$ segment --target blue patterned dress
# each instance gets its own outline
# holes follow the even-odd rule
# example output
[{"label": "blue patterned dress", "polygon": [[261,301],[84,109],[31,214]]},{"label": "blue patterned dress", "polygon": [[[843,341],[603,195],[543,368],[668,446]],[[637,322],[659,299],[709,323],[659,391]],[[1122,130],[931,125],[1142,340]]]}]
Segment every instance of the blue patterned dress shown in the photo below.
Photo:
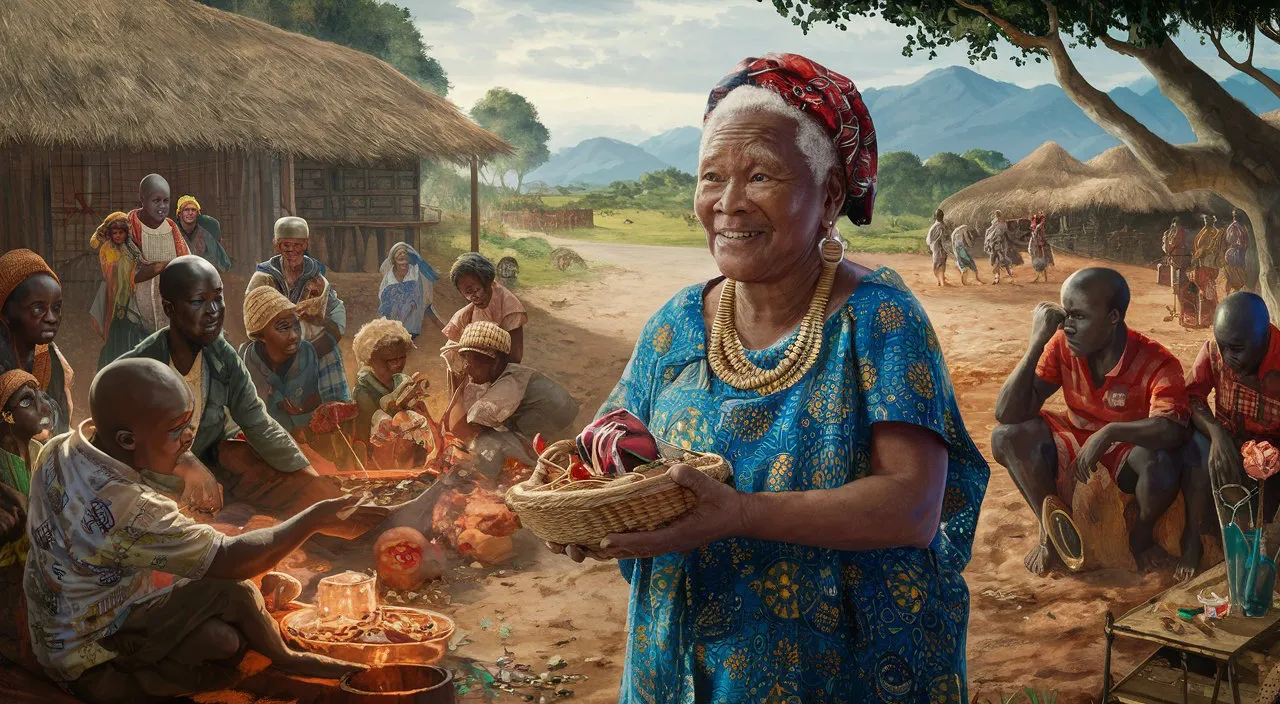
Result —
[{"label": "blue patterned dress", "polygon": [[[871,424],[882,421],[906,422],[929,428],[946,440],[950,457],[940,528],[930,547],[842,551],[746,539],[727,539],[688,553],[619,562],[631,588],[627,652],[620,701],[630,704],[781,702],[801,704],[868,702],[966,702],[965,647],[970,595],[961,573],[969,559],[976,522],[989,475],[987,464],[965,431],[937,338],[922,308],[895,272],[882,268],[863,280],[843,308],[824,325],[824,350],[814,369],[792,388],[767,396],[734,389],[713,376],[706,361],[701,285],[683,290],[647,323],[623,377],[601,412],[627,407],[662,438],[686,448],[723,454],[734,466],[734,486],[745,492],[829,490],[871,474]],[[775,366],[790,340],[747,356],[763,368]]]}]

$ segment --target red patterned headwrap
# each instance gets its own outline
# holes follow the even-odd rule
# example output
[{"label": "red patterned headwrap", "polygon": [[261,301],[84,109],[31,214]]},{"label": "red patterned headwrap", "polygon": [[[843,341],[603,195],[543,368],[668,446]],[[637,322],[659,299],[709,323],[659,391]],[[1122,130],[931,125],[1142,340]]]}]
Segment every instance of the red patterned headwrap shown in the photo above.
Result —
[{"label": "red patterned headwrap", "polygon": [[771,53],[761,57],[744,59],[712,89],[704,117],[704,123],[722,99],[737,87],[748,85],[769,89],[781,96],[789,105],[817,120],[834,143],[845,172],[846,198],[843,211],[856,226],[871,223],[876,190],[877,148],[875,131],[868,111],[857,88],[851,80],[800,55]]}]

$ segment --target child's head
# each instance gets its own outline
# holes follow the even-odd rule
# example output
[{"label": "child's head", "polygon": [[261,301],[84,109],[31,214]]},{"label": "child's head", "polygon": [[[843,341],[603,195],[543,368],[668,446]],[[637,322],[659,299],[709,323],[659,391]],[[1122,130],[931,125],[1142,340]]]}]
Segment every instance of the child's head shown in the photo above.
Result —
[{"label": "child's head", "polygon": [[490,260],[477,253],[467,253],[460,256],[452,266],[450,274],[451,280],[458,292],[470,303],[481,309],[487,308],[492,298],[493,286],[496,276],[496,268]]},{"label": "child's head", "polygon": [[414,347],[411,336],[401,322],[384,318],[371,321],[362,326],[353,339],[353,350],[360,365],[373,371],[376,376],[385,380],[403,371],[409,351]]},{"label": "child's head", "polygon": [[300,323],[295,311],[296,307],[289,299],[271,286],[260,286],[247,293],[244,304],[244,316],[247,335],[254,340],[263,342],[270,356],[274,359],[283,359],[296,354],[301,340]]},{"label": "child's head", "polygon": [[28,372],[18,369],[0,374],[0,419],[6,432],[15,435],[19,441],[25,442],[39,435],[52,425],[52,409],[38,387],[38,380]]},{"label": "child's head", "polygon": [[128,358],[115,361],[98,372],[91,385],[89,393],[90,413],[96,430],[95,445],[114,458],[138,470],[147,470],[164,475],[171,474],[180,457],[189,450],[195,437],[193,397],[185,381],[168,365],[149,358]]}]

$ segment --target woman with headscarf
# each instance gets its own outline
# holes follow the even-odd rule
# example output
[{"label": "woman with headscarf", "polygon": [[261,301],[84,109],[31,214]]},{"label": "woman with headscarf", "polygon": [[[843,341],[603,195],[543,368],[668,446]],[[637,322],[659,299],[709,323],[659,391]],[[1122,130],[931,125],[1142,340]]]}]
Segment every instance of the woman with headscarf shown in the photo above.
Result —
[{"label": "woman with headscarf", "polygon": [[421,332],[428,316],[437,330],[442,330],[445,326],[433,307],[433,285],[440,277],[431,266],[408,243],[400,242],[392,246],[380,269],[383,276],[379,290],[379,315],[385,318],[400,321],[415,340]]},{"label": "woman with headscarf", "polygon": [[972,271],[978,283],[982,283],[977,265],[970,251],[977,247],[978,239],[977,231],[970,225],[963,224],[954,229],[951,234],[952,246],[957,265],[960,271],[962,285],[967,285],[967,273]]},{"label": "woman with headscarf", "polygon": [[[307,254],[309,243],[309,227],[305,219],[293,216],[286,216],[277,220],[274,226],[273,238],[276,255],[267,261],[258,264],[246,287],[246,294],[261,286],[272,286],[297,306],[297,313],[302,323],[303,337],[313,343],[320,358],[323,374],[330,375],[329,370],[344,370],[339,344],[345,332],[346,324],[345,304],[325,276],[327,267]],[[339,376],[322,379],[323,384],[331,384],[341,389],[344,396],[349,396],[349,385],[343,372]]]},{"label": "woman with headscarf", "polygon": [[646,324],[622,379],[601,411],[628,410],[668,445],[724,455],[733,468],[732,487],[685,466],[672,467],[670,478],[697,496],[695,509],[659,530],[610,536],[595,546],[551,546],[577,559],[617,557],[631,589],[627,651],[621,702],[966,702],[965,645],[969,597],[963,576],[990,470],[963,424],[937,337],[921,305],[893,270],[867,268],[847,259],[833,231],[840,215],[861,226],[871,221],[877,165],[875,128],[852,81],[798,55],[774,54],[743,61],[712,91],[704,123],[695,206],[721,277],[683,289]]},{"label": "woman with headscarf", "polygon": [[114,212],[107,216],[91,236],[90,247],[98,250],[100,267],[103,279],[91,308],[91,317],[104,342],[98,358],[98,370],[132,349],[149,335],[138,310],[136,293],[138,280],[153,278],[165,264],[147,262],[138,247],[129,236],[128,215],[122,212]]},{"label": "woman with headscarf", "polygon": [[1007,273],[1010,279],[1014,278],[1010,267],[1021,261],[1015,261],[1016,254],[1011,245],[1008,225],[1001,217],[1001,212],[997,210],[994,214],[989,227],[984,235],[984,246],[988,254],[990,263],[993,269],[994,277],[992,284],[998,284],[1001,279],[1001,268]]},{"label": "woman with headscarf", "polygon": [[219,240],[220,234],[220,223],[215,219],[203,214],[200,204],[194,196],[184,194],[178,201],[176,210],[178,217],[177,224],[180,232],[187,243],[191,253],[200,256],[210,262],[220,273],[231,270],[232,262]]},{"label": "woman with headscarf", "polygon": [[1036,276],[1034,281],[1038,281],[1042,275],[1048,284],[1048,275],[1047,268],[1053,266],[1055,262],[1051,245],[1048,243],[1045,228],[1046,216],[1041,211],[1031,217],[1031,230],[1028,245],[1028,253],[1032,261],[1032,266]]},{"label": "woman with headscarf", "polygon": [[451,281],[459,293],[468,301],[467,305],[455,313],[442,331],[448,340],[440,352],[450,372],[450,395],[455,390],[462,377],[464,365],[458,351],[458,344],[466,327],[474,322],[493,322],[511,335],[511,347],[508,360],[517,364],[523,362],[524,342],[524,327],[529,318],[522,303],[513,293],[496,280],[496,268],[490,260],[478,253],[465,253],[456,260],[450,271]]},{"label": "woman with headscarf", "polygon": [[41,256],[28,249],[15,249],[0,255],[0,373],[18,368],[33,375],[51,407],[52,432],[57,435],[68,431],[72,412],[71,391],[73,380],[72,369],[53,341],[61,324],[62,300],[61,281]]}]

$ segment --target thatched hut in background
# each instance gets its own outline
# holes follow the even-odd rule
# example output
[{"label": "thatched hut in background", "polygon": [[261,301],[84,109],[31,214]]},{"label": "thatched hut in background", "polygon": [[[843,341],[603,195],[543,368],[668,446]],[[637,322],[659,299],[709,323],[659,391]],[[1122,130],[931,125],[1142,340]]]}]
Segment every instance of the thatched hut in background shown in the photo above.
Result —
[{"label": "thatched hut in background", "polygon": [[376,57],[184,0],[26,0],[0,3],[0,250],[24,246],[37,250],[72,280],[98,278],[96,258],[87,257],[89,234],[108,212],[136,207],[138,180],[154,171],[170,180],[174,199],[187,192],[199,198],[205,212],[221,220],[223,244],[242,269],[270,254],[272,223],[281,214],[299,214],[312,221],[332,264],[364,257],[363,235],[377,235],[381,246],[414,234],[439,217],[418,195],[422,160],[466,162],[510,151],[505,142],[474,124],[447,100],[424,89]]},{"label": "thatched hut in background", "polygon": [[994,210],[1001,210],[1005,219],[1024,218],[1040,210],[1047,215],[1046,231],[1054,247],[1079,254],[1141,264],[1151,263],[1161,257],[1160,236],[1176,215],[1192,234],[1199,229],[1201,213],[1218,214],[1220,227],[1229,222],[1231,204],[1207,191],[1171,192],[1144,167],[1124,145],[1117,146],[1082,164],[1054,142],[1048,142],[1007,170],[960,191],[940,204],[950,224],[967,223],[984,230]]}]

